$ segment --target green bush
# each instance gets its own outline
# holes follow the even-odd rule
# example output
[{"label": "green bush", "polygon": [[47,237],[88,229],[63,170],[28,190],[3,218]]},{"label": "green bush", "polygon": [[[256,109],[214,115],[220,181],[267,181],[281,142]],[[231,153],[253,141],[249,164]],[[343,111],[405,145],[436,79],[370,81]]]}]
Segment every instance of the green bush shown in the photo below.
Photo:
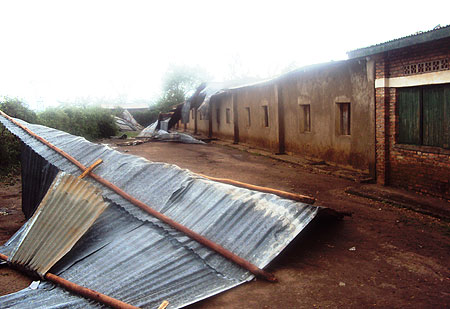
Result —
[{"label": "green bush", "polygon": [[[24,103],[17,99],[5,98],[0,104],[0,110],[15,118],[19,118],[31,123],[37,123],[76,135],[84,137],[92,141],[101,138],[105,138],[116,135],[118,131],[113,116],[109,110],[94,106],[82,107],[76,106],[68,106],[48,108],[37,115],[34,111],[30,110]],[[0,177],[18,172],[20,168],[20,142],[2,125],[0,125]]]},{"label": "green bush", "polygon": [[[20,167],[20,141],[3,126],[0,123],[0,178],[4,178],[19,173]],[[32,123],[37,121],[37,115],[31,110],[21,101],[15,98],[6,98],[2,101],[0,101],[0,110],[12,117],[21,119]]]},{"label": "green bush", "polygon": [[113,116],[109,110],[100,107],[92,106],[85,107],[71,106],[65,106],[63,107],[57,107],[49,108],[38,114],[38,122],[43,125],[64,131],[74,135],[82,136],[92,141],[101,138],[106,138],[117,134],[118,129],[115,123]]},{"label": "green bush", "polygon": [[20,152],[21,148],[19,140],[12,134],[2,125],[0,123],[0,179],[10,175],[19,173],[20,169]]},{"label": "green bush", "polygon": [[6,97],[3,101],[0,102],[0,110],[1,110],[7,114],[12,117],[21,119],[26,121],[30,123],[36,123],[37,121],[37,116],[35,112],[31,110],[22,102],[19,99],[15,98],[10,98]]}]

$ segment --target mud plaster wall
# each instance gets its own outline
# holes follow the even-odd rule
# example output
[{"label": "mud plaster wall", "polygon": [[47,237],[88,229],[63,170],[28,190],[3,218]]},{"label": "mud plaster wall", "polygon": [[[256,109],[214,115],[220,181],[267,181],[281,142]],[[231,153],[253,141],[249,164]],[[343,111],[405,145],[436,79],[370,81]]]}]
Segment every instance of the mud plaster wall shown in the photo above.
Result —
[{"label": "mud plaster wall", "polygon": [[[233,105],[233,101],[232,94],[228,93],[226,94],[219,95],[211,98],[212,118],[212,128],[213,136],[215,137],[227,139],[234,139],[234,128]],[[229,121],[227,124],[227,108],[229,111]]]},{"label": "mud plaster wall", "polygon": [[[199,111],[197,111],[197,133],[200,134],[208,136],[209,126],[209,120],[204,118],[207,118],[205,117],[201,116]],[[190,132],[194,132],[195,126],[195,120],[192,116],[194,112],[195,114],[195,109],[191,109],[190,111],[189,118],[189,123],[186,124],[186,129]],[[184,128],[184,124],[180,124],[180,128]]]},{"label": "mud plaster wall", "polygon": [[206,118],[207,117],[203,117],[199,111],[197,111],[197,133],[204,135],[208,135],[209,127],[209,120],[204,118]]},{"label": "mud plaster wall", "polygon": [[[374,172],[375,166],[375,149],[374,82],[374,64],[365,60],[356,61],[352,60],[335,63],[294,73],[279,81],[279,85],[284,108],[285,134],[285,149],[289,152],[310,156],[343,165],[347,165],[357,169]],[[350,103],[350,135],[341,135],[339,131],[340,113],[338,103]],[[310,104],[310,118],[311,128],[310,132],[302,132],[303,111],[301,106]]]},{"label": "mud plaster wall", "polygon": [[187,130],[192,131],[194,130],[194,116],[193,118],[194,109],[191,109],[189,112],[189,121],[186,125]]},{"label": "mud plaster wall", "polygon": [[[268,149],[273,152],[278,152],[278,102],[275,84],[271,84],[248,87],[235,90],[235,96],[238,116],[239,138],[239,143],[245,143]],[[268,126],[265,126],[265,114],[263,106],[267,106],[268,114]],[[248,108],[250,111],[250,125],[248,122]]]},{"label": "mud plaster wall", "polygon": [[[287,74],[280,78],[263,84],[234,89],[211,98],[212,136],[232,140],[234,136],[234,122],[237,115],[239,142],[270,150],[275,153],[279,152],[281,136],[285,138],[284,146],[287,152],[314,157],[338,164],[370,172],[374,177],[375,173],[375,134],[374,61],[350,60],[321,65],[307,68]],[[341,135],[337,127],[340,120],[338,103],[350,103],[350,111],[351,135]],[[300,128],[302,104],[310,104],[311,132],[303,132]],[[197,121],[197,133],[208,134],[209,121],[200,119],[198,114]],[[194,131],[194,122],[192,118],[188,126],[189,131]],[[230,122],[226,122],[226,109],[230,110]],[[264,106],[267,107],[268,118],[266,123]],[[233,107],[237,107],[237,113],[233,112]],[[283,122],[280,127],[279,116]],[[283,124],[285,129],[280,131]]]}]

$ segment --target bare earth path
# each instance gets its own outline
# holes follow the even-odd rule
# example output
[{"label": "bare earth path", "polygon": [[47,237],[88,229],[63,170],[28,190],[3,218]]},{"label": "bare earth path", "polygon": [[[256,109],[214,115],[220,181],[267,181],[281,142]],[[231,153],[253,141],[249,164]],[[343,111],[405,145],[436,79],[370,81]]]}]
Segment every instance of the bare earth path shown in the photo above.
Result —
[{"label": "bare earth path", "polygon": [[[193,305],[192,308],[334,308],[338,307],[351,308],[378,307],[401,308],[450,308],[450,225],[438,219],[345,193],[346,188],[361,186],[354,182],[329,175],[313,174],[301,167],[217,145],[193,145],[155,142],[134,146],[120,147],[116,150],[142,156],[150,160],[171,163],[198,173],[219,177],[229,178],[254,184],[315,196],[317,200],[316,204],[341,211],[352,212],[352,216],[340,221],[321,219],[314,222],[268,268],[280,281],[274,284],[259,280],[245,284],[226,292]],[[0,230],[3,243],[19,224],[19,220],[15,227],[8,226],[6,218],[10,215],[0,216]],[[0,208],[7,208],[5,195],[11,195],[11,190],[0,190]],[[10,281],[14,276],[5,274],[5,270],[0,268],[0,286]],[[25,282],[23,278],[13,280]],[[0,293],[6,292],[0,288]]]}]

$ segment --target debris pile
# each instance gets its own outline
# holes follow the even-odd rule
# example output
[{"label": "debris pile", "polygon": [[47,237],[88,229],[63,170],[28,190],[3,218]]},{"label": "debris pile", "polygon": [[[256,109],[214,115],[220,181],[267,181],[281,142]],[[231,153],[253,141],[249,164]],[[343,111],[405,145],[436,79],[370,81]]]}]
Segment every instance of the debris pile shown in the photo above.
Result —
[{"label": "debris pile", "polygon": [[[161,129],[157,129],[158,125],[160,121],[158,120],[147,127],[138,134],[137,138],[148,138],[152,140],[164,141],[169,142],[176,142],[194,144],[204,144],[206,143],[193,137],[187,134],[178,132],[169,132],[165,130]],[[163,121],[160,127],[165,126]],[[167,125],[167,120],[166,123]]]}]

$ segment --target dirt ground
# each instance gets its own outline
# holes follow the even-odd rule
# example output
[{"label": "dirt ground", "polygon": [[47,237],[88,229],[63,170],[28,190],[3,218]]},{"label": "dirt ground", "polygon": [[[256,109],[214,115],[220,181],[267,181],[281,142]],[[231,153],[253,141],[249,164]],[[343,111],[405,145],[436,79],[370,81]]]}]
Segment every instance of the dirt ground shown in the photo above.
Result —
[{"label": "dirt ground", "polygon": [[[154,142],[139,145],[118,147],[117,150],[145,157],[150,160],[171,163],[198,173],[218,177],[229,178],[249,183],[313,196],[317,199],[316,204],[352,214],[340,221],[327,218],[317,219],[267,268],[278,278],[279,283],[270,283],[260,280],[253,281],[190,306],[190,308],[302,308],[307,307],[334,308],[339,307],[352,308],[375,307],[404,308],[450,308],[450,225],[447,221],[344,192],[350,188],[358,189],[369,186],[330,175],[313,173],[304,167],[214,144],[196,145]],[[0,243],[4,242],[24,223],[20,208],[20,185],[9,186],[1,185],[0,190]],[[28,280],[5,267],[0,267],[0,294],[9,293],[29,284]]]},{"label": "dirt ground", "polygon": [[[0,182],[0,244],[4,244],[26,221],[21,209],[21,186],[20,177],[17,177],[6,182]],[[3,295],[20,290],[28,286],[31,282],[27,277],[16,271],[4,265],[0,265],[0,295]]]}]

